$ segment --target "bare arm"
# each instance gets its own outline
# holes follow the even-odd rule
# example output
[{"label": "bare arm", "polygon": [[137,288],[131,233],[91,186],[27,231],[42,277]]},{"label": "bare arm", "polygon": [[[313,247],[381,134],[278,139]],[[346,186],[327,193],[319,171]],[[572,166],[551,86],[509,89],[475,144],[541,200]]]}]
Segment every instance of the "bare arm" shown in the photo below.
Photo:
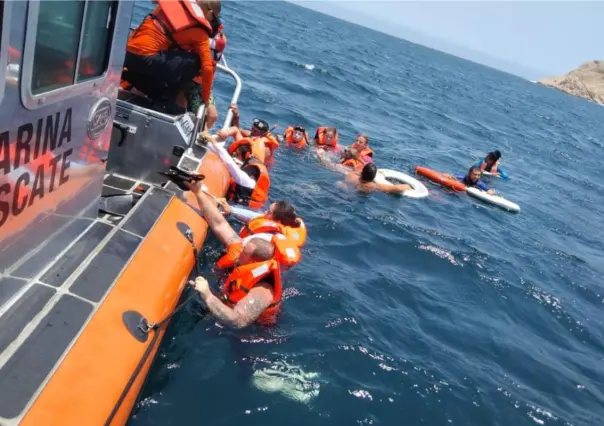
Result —
[{"label": "bare arm", "polygon": [[343,173],[347,174],[350,173],[350,169],[346,168],[346,167],[339,164],[335,164],[328,159],[323,153],[319,152],[318,153],[318,157],[320,162],[327,167],[333,170]]},{"label": "bare arm", "polygon": [[227,326],[232,328],[239,329],[249,326],[265,311],[272,302],[273,296],[272,289],[268,284],[260,283],[249,291],[249,293],[232,308],[226,305],[217,297],[209,291],[201,295],[202,299],[205,303],[208,309],[217,320]]},{"label": "bare arm", "polygon": [[207,222],[209,227],[223,245],[227,247],[241,238],[238,235],[229,224],[220,212],[212,199],[200,190],[195,190],[194,193],[200,208],[202,214]]},{"label": "bare arm", "polygon": [[408,190],[412,190],[412,187],[407,184],[399,184],[391,185],[374,183],[375,187],[379,190],[386,193],[402,193]]}]

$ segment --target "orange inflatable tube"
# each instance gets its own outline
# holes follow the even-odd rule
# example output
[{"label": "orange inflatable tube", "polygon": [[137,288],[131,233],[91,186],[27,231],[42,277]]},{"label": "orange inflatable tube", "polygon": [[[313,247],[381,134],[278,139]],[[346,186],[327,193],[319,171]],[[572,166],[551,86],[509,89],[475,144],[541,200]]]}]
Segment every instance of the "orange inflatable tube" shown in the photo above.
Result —
[{"label": "orange inflatable tube", "polygon": [[420,175],[425,177],[434,182],[450,188],[457,191],[466,191],[466,186],[450,175],[441,173],[430,169],[425,167],[417,166],[416,169],[416,173]]}]

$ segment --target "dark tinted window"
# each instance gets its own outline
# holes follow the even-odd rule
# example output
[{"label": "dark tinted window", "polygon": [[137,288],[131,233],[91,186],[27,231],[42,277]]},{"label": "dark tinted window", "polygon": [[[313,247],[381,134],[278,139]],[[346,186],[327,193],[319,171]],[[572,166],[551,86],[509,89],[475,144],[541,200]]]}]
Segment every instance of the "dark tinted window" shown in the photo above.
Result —
[{"label": "dark tinted window", "polygon": [[[36,36],[31,85],[33,95],[72,85],[78,82],[103,75],[107,68],[117,2],[109,1],[52,0],[54,1],[40,1]],[[76,63],[78,67],[76,79]]]}]

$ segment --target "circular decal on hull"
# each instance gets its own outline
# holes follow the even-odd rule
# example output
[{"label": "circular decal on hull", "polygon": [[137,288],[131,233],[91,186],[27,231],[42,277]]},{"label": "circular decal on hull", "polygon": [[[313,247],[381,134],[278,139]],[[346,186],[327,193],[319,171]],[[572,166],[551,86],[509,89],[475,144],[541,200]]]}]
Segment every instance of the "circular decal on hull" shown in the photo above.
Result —
[{"label": "circular decal on hull", "polygon": [[87,123],[87,133],[90,139],[94,140],[100,137],[106,129],[112,118],[112,106],[111,101],[107,98],[102,98],[96,102],[92,108]]}]

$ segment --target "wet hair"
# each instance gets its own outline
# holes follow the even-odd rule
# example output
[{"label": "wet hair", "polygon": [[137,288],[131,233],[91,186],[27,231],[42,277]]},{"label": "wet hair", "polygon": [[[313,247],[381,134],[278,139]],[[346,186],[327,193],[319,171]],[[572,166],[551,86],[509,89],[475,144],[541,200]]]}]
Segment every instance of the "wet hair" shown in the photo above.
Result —
[{"label": "wet hair", "polygon": [[501,157],[501,152],[498,150],[495,151],[487,153],[486,160],[490,160],[494,162],[498,161]]},{"label": "wet hair", "polygon": [[251,156],[252,151],[251,146],[247,144],[242,144],[244,145],[240,145],[235,151],[238,155],[241,155],[245,160],[247,156],[249,153]]},{"label": "wet hair", "polygon": [[475,184],[470,181],[469,177],[472,173],[476,171],[480,173],[482,173],[481,169],[480,168],[476,166],[471,166],[473,167],[470,167],[466,176],[464,177],[463,182],[465,185],[470,186]]},{"label": "wet hair", "polygon": [[289,203],[285,201],[276,201],[272,211],[272,217],[286,226],[293,227],[299,227],[300,223],[296,214],[294,207]]},{"label": "wet hair", "polygon": [[338,135],[338,131],[337,128],[333,127],[329,127],[325,129],[325,133],[332,133],[336,136]]},{"label": "wet hair", "polygon": [[363,168],[360,175],[360,180],[362,183],[366,183],[371,182],[375,179],[377,172],[377,166],[373,163],[367,163]]},{"label": "wet hair", "polygon": [[366,134],[361,134],[356,138],[358,139],[359,137],[363,137],[365,140],[367,145],[369,145],[369,140],[370,142],[369,136]]},{"label": "wet hair", "polygon": [[249,250],[249,253],[254,260],[259,261],[268,260],[273,258],[274,254],[274,247],[272,243],[267,241],[260,238],[252,238],[245,247],[244,250]]}]

